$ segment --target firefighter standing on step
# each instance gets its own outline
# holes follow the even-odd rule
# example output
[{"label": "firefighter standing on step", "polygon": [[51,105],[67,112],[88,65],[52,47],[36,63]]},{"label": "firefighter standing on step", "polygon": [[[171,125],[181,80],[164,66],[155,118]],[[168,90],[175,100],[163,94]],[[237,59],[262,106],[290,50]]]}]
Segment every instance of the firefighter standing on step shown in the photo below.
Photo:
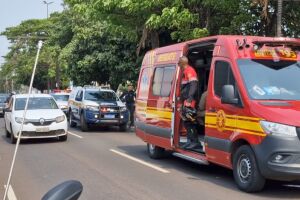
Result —
[{"label": "firefighter standing on step", "polygon": [[183,74],[181,81],[181,95],[180,93],[182,103],[181,114],[182,118],[184,122],[184,125],[187,131],[188,142],[181,147],[187,149],[192,149],[201,148],[201,146],[198,140],[197,127],[196,128],[197,125],[193,113],[197,114],[196,113],[195,105],[196,106],[195,96],[197,89],[198,81],[197,74],[193,67],[191,67],[188,63],[188,58],[184,56],[182,56],[179,60],[178,64],[183,71],[182,76]]}]

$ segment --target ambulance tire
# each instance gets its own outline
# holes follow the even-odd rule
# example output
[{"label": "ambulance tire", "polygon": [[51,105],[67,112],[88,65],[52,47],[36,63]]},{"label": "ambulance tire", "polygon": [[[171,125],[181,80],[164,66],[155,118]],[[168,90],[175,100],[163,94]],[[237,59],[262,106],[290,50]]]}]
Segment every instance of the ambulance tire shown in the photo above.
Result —
[{"label": "ambulance tire", "polygon": [[147,147],[148,153],[150,158],[155,159],[159,159],[163,157],[164,157],[164,155],[165,149],[154,145],[152,144],[147,143]]},{"label": "ambulance tire", "polygon": [[260,172],[257,164],[256,159],[252,150],[249,145],[244,145],[240,147],[239,147],[233,156],[233,173],[235,181],[239,189],[248,193],[261,191],[264,187],[266,181],[264,177],[262,176]]}]

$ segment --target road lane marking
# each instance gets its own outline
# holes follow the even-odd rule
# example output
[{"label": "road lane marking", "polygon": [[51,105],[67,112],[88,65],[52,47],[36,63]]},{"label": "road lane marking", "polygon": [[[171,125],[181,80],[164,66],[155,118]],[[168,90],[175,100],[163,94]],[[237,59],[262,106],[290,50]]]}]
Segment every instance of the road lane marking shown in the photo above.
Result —
[{"label": "road lane marking", "polygon": [[77,134],[73,133],[69,131],[67,132],[72,135],[81,139],[83,138],[83,137]]},{"label": "road lane marking", "polygon": [[[7,195],[8,200],[17,200],[16,196],[11,185],[9,185],[9,187]],[[6,185],[4,185],[4,188],[6,188]]]},{"label": "road lane marking", "polygon": [[119,155],[129,159],[136,162],[149,167],[156,170],[161,172],[164,173],[170,173],[169,171],[154,165],[144,161],[131,156],[119,151],[112,149],[110,149],[110,151],[115,153]]}]

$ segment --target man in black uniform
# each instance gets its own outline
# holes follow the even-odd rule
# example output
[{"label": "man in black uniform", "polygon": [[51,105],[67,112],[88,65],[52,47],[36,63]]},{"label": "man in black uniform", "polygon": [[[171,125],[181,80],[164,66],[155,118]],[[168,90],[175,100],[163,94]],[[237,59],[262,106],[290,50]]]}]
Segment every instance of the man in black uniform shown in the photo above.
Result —
[{"label": "man in black uniform", "polygon": [[130,126],[134,126],[134,117],[135,103],[135,99],[136,95],[133,89],[133,85],[129,84],[128,87],[128,91],[124,92],[120,97],[126,104],[126,106],[130,113]]}]

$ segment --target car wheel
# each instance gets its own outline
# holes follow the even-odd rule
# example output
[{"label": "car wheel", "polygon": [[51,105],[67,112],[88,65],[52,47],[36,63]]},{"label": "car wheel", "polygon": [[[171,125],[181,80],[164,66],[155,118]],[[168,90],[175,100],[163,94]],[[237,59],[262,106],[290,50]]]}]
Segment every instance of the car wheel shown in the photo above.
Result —
[{"label": "car wheel", "polygon": [[66,134],[67,135],[60,136],[59,139],[61,141],[67,141],[68,135]]},{"label": "car wheel", "polygon": [[121,125],[120,124],[119,129],[120,131],[125,132],[128,130],[128,124],[126,123]]},{"label": "car wheel", "polygon": [[17,139],[14,135],[13,130],[11,125],[11,127],[10,140],[11,144],[15,144],[17,140]]},{"label": "car wheel", "polygon": [[84,132],[88,131],[89,129],[88,125],[85,120],[83,113],[82,113],[80,117],[80,121],[81,125],[80,123],[81,127],[81,130]]},{"label": "car wheel", "polygon": [[261,174],[258,167],[256,160],[256,159],[252,150],[248,145],[243,145],[234,153],[233,160],[233,173],[235,181],[236,182],[239,189],[246,192],[257,192],[262,190],[265,184],[265,179]]},{"label": "car wheel", "polygon": [[10,137],[10,133],[7,128],[6,126],[6,122],[4,122],[5,126],[5,130],[6,136],[8,139]]},{"label": "car wheel", "polygon": [[71,111],[69,113],[69,121],[70,127],[76,127],[77,124],[73,121],[73,115]]},{"label": "car wheel", "polygon": [[164,155],[165,149],[162,148],[148,143],[147,146],[148,153],[150,158],[155,159],[159,159],[163,157]]}]

